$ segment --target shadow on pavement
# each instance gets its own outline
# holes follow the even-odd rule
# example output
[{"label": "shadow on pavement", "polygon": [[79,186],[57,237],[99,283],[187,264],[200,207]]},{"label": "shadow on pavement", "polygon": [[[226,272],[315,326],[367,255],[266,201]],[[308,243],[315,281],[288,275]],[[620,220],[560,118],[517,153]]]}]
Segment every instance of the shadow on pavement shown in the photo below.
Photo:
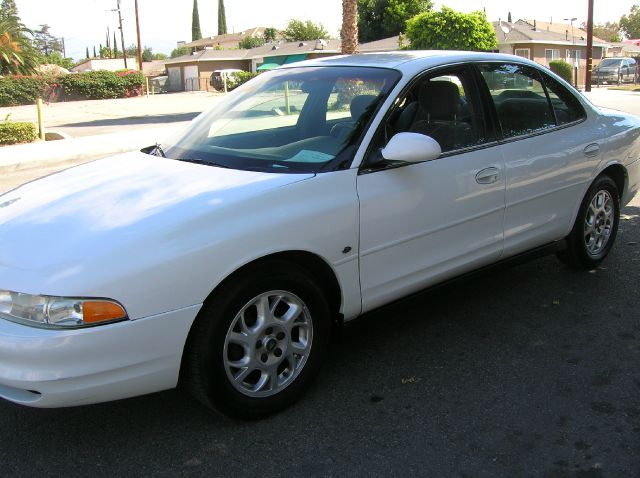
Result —
[{"label": "shadow on pavement", "polygon": [[130,125],[153,124],[159,124],[183,122],[189,121],[196,117],[201,112],[191,112],[187,113],[181,113],[158,115],[130,116],[131,117],[113,118],[96,120],[80,122],[68,123],[60,125],[60,127],[90,127],[107,126]]}]

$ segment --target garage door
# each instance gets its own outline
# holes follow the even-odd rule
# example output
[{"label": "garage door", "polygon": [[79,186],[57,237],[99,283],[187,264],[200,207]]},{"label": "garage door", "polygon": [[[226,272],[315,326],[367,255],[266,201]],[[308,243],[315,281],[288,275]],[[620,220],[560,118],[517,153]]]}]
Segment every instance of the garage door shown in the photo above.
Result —
[{"label": "garage door", "polygon": [[194,66],[185,66],[184,69],[185,87],[185,91],[195,91],[199,90],[198,70],[198,66],[196,65]]},{"label": "garage door", "polygon": [[169,89],[172,91],[182,91],[183,87],[181,79],[180,67],[168,67],[168,73]]}]

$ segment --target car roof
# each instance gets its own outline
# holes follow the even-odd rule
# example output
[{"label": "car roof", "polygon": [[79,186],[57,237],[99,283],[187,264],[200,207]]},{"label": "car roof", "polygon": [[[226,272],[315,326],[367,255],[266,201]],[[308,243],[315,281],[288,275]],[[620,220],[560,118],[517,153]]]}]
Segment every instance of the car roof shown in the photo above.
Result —
[{"label": "car roof", "polygon": [[369,53],[335,56],[308,60],[287,65],[280,68],[297,67],[334,66],[352,66],[367,67],[390,68],[399,70],[405,73],[411,73],[433,67],[472,61],[515,61],[536,66],[534,62],[518,56],[496,53],[438,50],[408,50],[401,51],[378,53]]}]

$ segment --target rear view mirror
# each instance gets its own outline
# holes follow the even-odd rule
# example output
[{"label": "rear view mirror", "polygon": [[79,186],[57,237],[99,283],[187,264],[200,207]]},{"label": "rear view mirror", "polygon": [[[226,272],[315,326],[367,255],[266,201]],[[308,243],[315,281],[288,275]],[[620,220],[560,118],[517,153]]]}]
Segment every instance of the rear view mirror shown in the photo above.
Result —
[{"label": "rear view mirror", "polygon": [[389,160],[413,163],[428,161],[438,158],[441,153],[441,148],[438,142],[432,138],[423,134],[407,132],[401,132],[394,135],[382,150],[381,153],[384,159]]}]

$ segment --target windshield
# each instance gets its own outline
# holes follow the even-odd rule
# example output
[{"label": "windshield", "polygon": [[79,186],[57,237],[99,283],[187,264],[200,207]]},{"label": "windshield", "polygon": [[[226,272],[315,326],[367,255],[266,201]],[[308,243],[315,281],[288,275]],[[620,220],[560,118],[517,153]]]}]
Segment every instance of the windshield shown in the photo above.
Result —
[{"label": "windshield", "polygon": [[172,140],[162,143],[160,150],[166,157],[229,168],[275,172],[318,172],[330,164],[350,162],[367,123],[399,78],[401,73],[391,69],[356,67],[308,67],[282,69],[264,73],[229,94],[212,109],[198,117],[188,129]]},{"label": "windshield", "polygon": [[621,63],[622,60],[618,59],[603,59],[599,66],[602,67],[618,67],[622,64]]}]

